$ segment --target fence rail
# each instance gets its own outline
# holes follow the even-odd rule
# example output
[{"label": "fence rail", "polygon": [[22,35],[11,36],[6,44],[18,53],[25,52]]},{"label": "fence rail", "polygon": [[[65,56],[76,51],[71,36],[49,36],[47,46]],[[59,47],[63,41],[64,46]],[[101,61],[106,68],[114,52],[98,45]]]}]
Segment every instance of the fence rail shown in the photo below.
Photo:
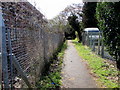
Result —
[{"label": "fence rail", "polygon": [[111,59],[109,60],[114,60],[114,58],[108,53],[107,49],[104,45],[102,32],[97,32],[87,33],[83,32],[82,37],[82,41],[83,45],[85,45],[89,46],[92,50],[93,51],[97,54],[104,58]]}]

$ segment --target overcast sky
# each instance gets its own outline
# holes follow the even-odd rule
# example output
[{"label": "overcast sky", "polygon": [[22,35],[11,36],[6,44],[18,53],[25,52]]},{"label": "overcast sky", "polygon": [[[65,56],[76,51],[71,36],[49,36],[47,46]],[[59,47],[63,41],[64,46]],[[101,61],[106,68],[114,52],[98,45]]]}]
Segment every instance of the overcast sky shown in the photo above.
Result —
[{"label": "overcast sky", "polygon": [[72,4],[75,3],[75,4],[82,3],[82,0],[27,0],[30,2],[35,5],[36,2],[36,7],[40,9],[40,11],[44,14],[47,19],[51,19],[60,13],[58,12],[62,12],[60,11],[64,10],[65,6],[66,8],[67,6]]}]

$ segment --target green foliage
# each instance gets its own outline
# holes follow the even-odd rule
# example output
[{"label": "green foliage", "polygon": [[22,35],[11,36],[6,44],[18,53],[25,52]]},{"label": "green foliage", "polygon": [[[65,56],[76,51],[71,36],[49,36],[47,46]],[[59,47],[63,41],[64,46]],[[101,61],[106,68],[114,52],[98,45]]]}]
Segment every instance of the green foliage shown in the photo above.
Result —
[{"label": "green foliage", "polygon": [[98,3],[94,2],[86,2],[85,4],[84,2],[83,11],[82,20],[84,28],[93,27],[97,27],[97,21],[95,17],[96,8],[96,4]]},{"label": "green foliage", "polygon": [[79,23],[77,19],[78,17],[76,15],[72,14],[72,15],[68,17],[69,26],[70,24],[72,28],[76,31],[80,30],[79,29]]},{"label": "green foliage", "polygon": [[97,5],[96,12],[96,16],[98,21],[98,25],[101,31],[103,31],[104,40],[105,44],[107,47],[111,55],[116,59],[119,70],[120,68],[120,2],[101,2],[103,3],[98,3]]},{"label": "green foliage", "polygon": [[91,53],[91,48],[90,50],[87,46],[83,46],[81,43],[77,43],[77,40],[74,40],[73,42],[75,46],[78,51],[79,55],[85,60],[88,62],[89,67],[90,67],[92,72],[95,73],[95,74],[97,78],[97,80],[101,87],[112,88],[118,88],[118,87],[120,88],[118,85],[119,84],[118,81],[118,72],[117,68],[116,68],[111,64],[110,64],[100,57],[96,55],[92,52]]},{"label": "green foliage", "polygon": [[73,31],[77,31],[78,33],[79,38],[79,42],[81,42],[82,38],[82,34],[81,36],[82,32],[82,29],[80,29],[80,24],[79,26],[80,23],[77,19],[79,18],[74,14],[72,14],[72,15],[68,17],[68,21],[70,26],[75,30]]},{"label": "green foliage", "polygon": [[54,89],[52,88],[57,89],[61,86],[62,82],[61,84],[61,71],[63,60],[64,52],[67,47],[66,41],[62,46],[61,45],[57,53],[58,54],[55,54],[53,58],[50,60],[52,60],[49,67],[48,71],[45,72],[45,75],[42,76],[40,80],[37,84],[37,86],[36,84],[37,88],[43,89],[47,90],[45,89]]},{"label": "green foliage", "polygon": [[75,39],[76,38],[75,31],[69,24],[67,24],[64,29],[65,33],[65,38],[67,39],[72,38],[70,39]]}]

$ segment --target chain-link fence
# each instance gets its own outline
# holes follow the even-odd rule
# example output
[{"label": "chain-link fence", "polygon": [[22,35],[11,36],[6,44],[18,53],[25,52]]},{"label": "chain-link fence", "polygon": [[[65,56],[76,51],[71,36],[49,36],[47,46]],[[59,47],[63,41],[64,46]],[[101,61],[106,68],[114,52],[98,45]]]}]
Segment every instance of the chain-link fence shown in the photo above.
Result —
[{"label": "chain-link fence", "polygon": [[55,31],[51,30],[45,26],[47,23],[48,22],[43,19],[43,15],[33,6],[30,3],[26,2],[17,2],[19,3],[11,2],[3,2],[5,3],[0,3],[1,7],[1,18],[2,26],[1,30],[2,40],[0,43],[1,44],[5,46],[1,46],[2,58],[2,87],[9,87],[7,88],[14,87],[34,87],[37,80],[38,81],[40,77],[40,76],[45,64],[48,62],[49,62],[49,58],[52,56],[55,51],[59,46],[59,45],[63,43],[64,35],[63,37],[63,32],[58,30]]}]

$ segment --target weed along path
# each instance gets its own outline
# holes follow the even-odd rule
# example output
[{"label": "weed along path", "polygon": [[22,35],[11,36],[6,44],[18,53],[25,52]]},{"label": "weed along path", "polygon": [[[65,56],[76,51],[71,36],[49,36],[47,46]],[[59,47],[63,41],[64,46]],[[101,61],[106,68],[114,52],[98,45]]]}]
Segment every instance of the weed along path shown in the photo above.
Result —
[{"label": "weed along path", "polygon": [[68,43],[68,47],[65,52],[63,63],[62,76],[62,86],[60,87],[65,88],[97,88],[97,86],[94,80],[93,81],[93,77],[89,74],[90,71],[88,70],[86,65],[85,62],[84,63],[78,54],[77,51],[74,46],[71,40],[70,40],[66,43]]}]

